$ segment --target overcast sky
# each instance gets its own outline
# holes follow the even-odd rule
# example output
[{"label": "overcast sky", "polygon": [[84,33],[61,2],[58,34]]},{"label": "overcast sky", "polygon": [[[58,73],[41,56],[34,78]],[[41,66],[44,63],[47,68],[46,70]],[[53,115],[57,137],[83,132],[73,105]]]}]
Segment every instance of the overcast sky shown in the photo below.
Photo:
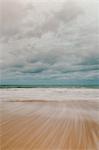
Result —
[{"label": "overcast sky", "polygon": [[0,0],[0,48],[0,63],[1,77],[0,79],[2,84],[83,84],[99,84],[99,0],[16,0]]}]

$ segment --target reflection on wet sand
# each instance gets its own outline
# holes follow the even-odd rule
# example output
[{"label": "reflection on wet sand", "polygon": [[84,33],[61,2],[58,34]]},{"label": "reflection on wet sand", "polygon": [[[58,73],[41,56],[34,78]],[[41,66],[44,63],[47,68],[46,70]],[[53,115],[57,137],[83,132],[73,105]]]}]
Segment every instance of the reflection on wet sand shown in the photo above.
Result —
[{"label": "reflection on wet sand", "polygon": [[30,101],[32,102],[25,101],[17,102],[19,101],[13,102],[3,102],[2,107],[2,136],[1,138],[2,142],[1,147],[2,145],[2,150],[98,150],[99,148],[99,142],[98,144],[99,138],[99,102],[93,101],[87,101],[80,100],[76,101],[65,101],[61,102],[53,101]]}]

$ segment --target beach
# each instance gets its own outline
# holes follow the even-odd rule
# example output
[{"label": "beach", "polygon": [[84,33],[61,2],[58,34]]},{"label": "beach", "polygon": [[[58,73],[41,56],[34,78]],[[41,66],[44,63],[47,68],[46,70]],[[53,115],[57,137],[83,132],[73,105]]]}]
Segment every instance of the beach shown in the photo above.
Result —
[{"label": "beach", "polygon": [[[98,150],[99,148],[99,100],[98,93],[99,93],[98,89],[70,89],[24,89],[5,89],[4,88],[1,92],[2,105],[1,110],[2,117],[1,118],[1,149],[4,150]],[[32,92],[34,94],[27,95]],[[27,93],[24,91],[28,91]]]}]

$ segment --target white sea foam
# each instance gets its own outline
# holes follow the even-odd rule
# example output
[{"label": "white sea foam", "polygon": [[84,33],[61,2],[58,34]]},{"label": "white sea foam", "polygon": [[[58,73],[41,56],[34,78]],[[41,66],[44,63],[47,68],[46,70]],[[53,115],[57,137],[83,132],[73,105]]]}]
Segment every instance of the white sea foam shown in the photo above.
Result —
[{"label": "white sea foam", "polygon": [[72,88],[10,88],[12,89],[8,88],[10,89],[0,89],[0,100],[4,101],[15,100],[55,100],[59,101],[66,100],[99,100],[99,89],[95,89],[79,88],[80,89]]}]

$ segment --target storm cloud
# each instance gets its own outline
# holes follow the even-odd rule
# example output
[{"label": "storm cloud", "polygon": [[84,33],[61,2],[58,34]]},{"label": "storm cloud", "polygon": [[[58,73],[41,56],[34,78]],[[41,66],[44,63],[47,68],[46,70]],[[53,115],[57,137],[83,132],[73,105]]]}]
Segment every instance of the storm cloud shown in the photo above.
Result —
[{"label": "storm cloud", "polygon": [[1,19],[0,24],[0,44],[1,42],[0,51],[0,57],[1,83],[7,83],[12,84],[16,83],[20,84],[25,84],[33,83],[31,84],[40,83],[68,83],[87,83],[91,82],[95,84],[99,83],[99,46],[98,42],[99,36],[99,15],[98,17],[99,9],[99,2],[96,0],[51,0],[50,2],[47,0],[23,0],[0,0],[1,15],[0,18]]}]

